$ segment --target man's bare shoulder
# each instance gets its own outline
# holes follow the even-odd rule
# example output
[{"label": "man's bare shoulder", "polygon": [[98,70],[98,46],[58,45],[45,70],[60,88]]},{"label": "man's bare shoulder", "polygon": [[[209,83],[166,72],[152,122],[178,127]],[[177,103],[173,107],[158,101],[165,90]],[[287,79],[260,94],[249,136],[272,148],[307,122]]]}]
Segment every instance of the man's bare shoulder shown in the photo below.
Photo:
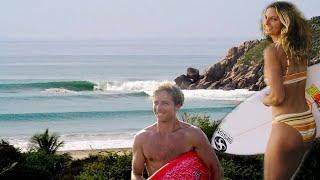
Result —
[{"label": "man's bare shoulder", "polygon": [[200,128],[191,124],[184,122],[181,121],[180,123],[182,128],[187,132],[187,134],[192,136],[199,137],[200,134],[201,136],[203,132],[202,131]]},{"label": "man's bare shoulder", "polygon": [[148,139],[148,136],[154,132],[156,128],[156,124],[157,123],[153,124],[139,131],[135,134],[134,141],[140,141],[140,140],[142,141],[146,139],[147,137]]},{"label": "man's bare shoulder", "polygon": [[187,138],[192,145],[196,147],[199,147],[200,144],[201,146],[205,144],[209,145],[210,143],[206,135],[199,127],[186,123],[187,125],[187,127],[185,131],[185,134]]}]

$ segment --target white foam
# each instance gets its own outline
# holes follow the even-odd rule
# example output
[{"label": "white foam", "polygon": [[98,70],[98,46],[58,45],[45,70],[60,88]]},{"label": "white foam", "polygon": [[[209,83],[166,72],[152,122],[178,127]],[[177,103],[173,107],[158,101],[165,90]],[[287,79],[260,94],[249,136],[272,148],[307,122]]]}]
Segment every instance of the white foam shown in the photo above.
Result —
[{"label": "white foam", "polygon": [[130,139],[124,139],[106,140],[97,140],[91,141],[93,140],[80,141],[74,142],[76,141],[65,142],[65,145],[61,148],[59,148],[60,151],[73,150],[82,150],[101,149],[122,148],[128,148],[132,147],[133,141],[133,137]]},{"label": "white foam", "polygon": [[95,82],[94,90],[111,91],[139,91],[143,92],[152,91],[161,83],[165,81],[157,81],[151,80],[149,81],[135,81],[117,82],[113,82],[105,81]]},{"label": "white foam", "polygon": [[[63,147],[59,148],[60,151],[75,150],[83,150],[98,149],[121,148],[127,148],[132,147],[133,141],[134,136],[135,132],[127,132],[123,133],[117,132],[119,133],[82,133],[66,134],[60,135],[59,139],[65,142]],[[8,140],[10,144],[14,145],[17,148],[21,149],[24,153],[30,149],[30,145],[29,141],[30,137],[24,136],[14,137],[5,138],[5,140]]]},{"label": "white foam", "polygon": [[48,88],[50,89],[46,89],[42,91],[41,92],[41,93],[56,94],[76,94],[77,92],[62,88]]},{"label": "white foam", "polygon": [[249,91],[246,89],[239,89],[226,91],[224,90],[209,90],[200,89],[196,90],[183,90],[183,91],[185,98],[190,99],[202,99],[221,100],[231,100],[242,101],[244,100],[255,93],[254,91]]},{"label": "white foam", "polygon": [[[161,83],[166,82],[164,81],[139,81],[117,82],[110,82],[104,81],[106,82],[96,82],[97,85],[93,89],[103,91],[100,93],[107,92],[114,92],[112,93],[119,92],[127,93],[130,92],[144,92],[150,96],[152,95],[152,93],[157,86]],[[248,91],[247,89],[243,89],[229,90],[228,91],[222,90],[213,90],[201,89],[197,89],[195,90],[183,90],[183,92],[185,96],[185,98],[192,99],[190,98],[197,99],[201,99],[224,100],[231,100],[242,101],[244,100],[255,93],[254,91]]]}]

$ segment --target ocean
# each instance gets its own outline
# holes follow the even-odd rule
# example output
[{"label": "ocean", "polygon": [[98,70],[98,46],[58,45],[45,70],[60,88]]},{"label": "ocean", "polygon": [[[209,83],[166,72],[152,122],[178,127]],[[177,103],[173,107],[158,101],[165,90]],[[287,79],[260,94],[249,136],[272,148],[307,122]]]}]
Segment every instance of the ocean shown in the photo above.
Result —
[{"label": "ocean", "polygon": [[[202,74],[208,67],[224,57],[228,48],[239,45],[234,40],[222,39],[193,39],[114,39],[92,40],[33,40],[16,40],[0,42],[0,139],[4,139],[23,150],[27,150],[29,146],[28,142],[32,135],[43,132],[48,127],[50,133],[55,132],[66,144],[59,150],[77,150],[131,147],[134,133],[155,122],[150,96],[154,88],[163,81],[173,81],[175,77],[185,73],[188,67],[198,68]],[[185,97],[185,103],[178,116],[183,112],[209,115],[212,121],[221,119],[229,113],[234,107],[253,93],[242,89],[230,91],[216,90],[184,90]]]}]

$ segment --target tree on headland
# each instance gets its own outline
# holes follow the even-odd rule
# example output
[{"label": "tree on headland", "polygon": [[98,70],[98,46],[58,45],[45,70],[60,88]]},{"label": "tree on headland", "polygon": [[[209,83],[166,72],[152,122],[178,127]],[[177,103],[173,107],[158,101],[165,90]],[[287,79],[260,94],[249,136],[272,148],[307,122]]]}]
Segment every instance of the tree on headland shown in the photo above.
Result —
[{"label": "tree on headland", "polygon": [[64,145],[64,141],[59,141],[59,136],[58,136],[55,134],[54,133],[50,135],[48,129],[46,129],[44,133],[38,134],[36,134],[30,139],[31,147],[32,150],[41,151],[43,151],[48,154],[54,154],[58,149]]}]

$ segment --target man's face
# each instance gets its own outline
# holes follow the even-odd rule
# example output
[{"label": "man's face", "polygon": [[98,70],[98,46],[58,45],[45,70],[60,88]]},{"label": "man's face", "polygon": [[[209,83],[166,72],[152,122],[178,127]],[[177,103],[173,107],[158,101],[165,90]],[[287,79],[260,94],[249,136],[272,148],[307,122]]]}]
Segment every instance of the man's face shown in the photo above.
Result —
[{"label": "man's face", "polygon": [[153,110],[158,122],[166,122],[174,120],[176,117],[176,112],[180,107],[180,105],[175,105],[173,101],[172,96],[165,91],[159,91],[161,92],[156,93],[153,100]]}]

